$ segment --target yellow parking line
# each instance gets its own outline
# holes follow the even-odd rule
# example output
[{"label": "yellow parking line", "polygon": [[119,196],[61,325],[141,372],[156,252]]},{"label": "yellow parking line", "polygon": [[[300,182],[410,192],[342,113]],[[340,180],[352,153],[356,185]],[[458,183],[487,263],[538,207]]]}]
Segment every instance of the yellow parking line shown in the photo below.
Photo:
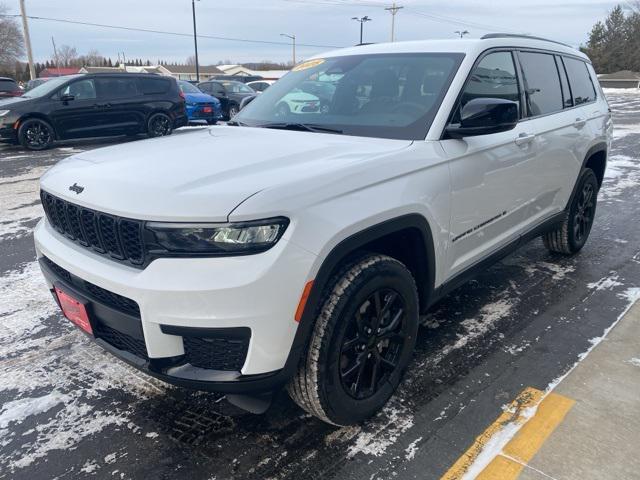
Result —
[{"label": "yellow parking line", "polygon": [[[478,480],[515,480],[551,434],[562,421],[576,402],[572,399],[553,393],[544,397],[544,392],[532,388],[528,388],[523,391],[503,414],[481,435],[477,438],[472,446],[448,471],[440,480],[456,480],[461,479],[471,466],[491,438],[509,424],[524,424],[510,441],[505,445],[500,454],[496,455],[476,478]],[[523,413],[525,409],[534,407],[539,403],[534,416],[524,423],[526,417]]]},{"label": "yellow parking line", "polygon": [[479,436],[475,440],[473,444],[456,462],[444,475],[440,480],[457,480],[461,479],[482,451],[489,440],[506,426],[514,423],[521,424],[527,419],[524,415],[525,410],[538,404],[544,395],[543,391],[528,387],[520,393],[504,412]]}]

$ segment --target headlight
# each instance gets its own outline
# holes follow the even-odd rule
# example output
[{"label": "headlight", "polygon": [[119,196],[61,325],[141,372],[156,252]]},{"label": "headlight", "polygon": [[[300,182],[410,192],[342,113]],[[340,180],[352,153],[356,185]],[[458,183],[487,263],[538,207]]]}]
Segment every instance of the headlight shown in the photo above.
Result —
[{"label": "headlight", "polygon": [[186,106],[192,107],[195,107],[197,104],[193,102],[188,102],[187,101]]},{"label": "headlight", "polygon": [[153,235],[155,245],[148,245],[149,251],[165,252],[181,254],[193,254],[226,255],[258,253],[269,249],[281,238],[290,221],[283,217],[249,222],[222,224],[200,223],[174,223],[152,222],[147,223],[146,227]]},{"label": "headlight", "polygon": [[11,111],[9,110],[0,110],[0,117],[2,117],[6,115]]}]

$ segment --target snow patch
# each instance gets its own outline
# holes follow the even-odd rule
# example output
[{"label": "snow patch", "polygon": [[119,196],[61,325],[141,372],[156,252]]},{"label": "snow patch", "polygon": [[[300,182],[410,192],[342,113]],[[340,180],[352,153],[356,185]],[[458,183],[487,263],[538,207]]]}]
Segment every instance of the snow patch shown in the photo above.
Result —
[{"label": "snow patch", "polygon": [[636,358],[634,357],[626,362],[636,367],[640,367],[640,358]]},{"label": "snow patch", "polygon": [[405,460],[409,461],[413,459],[419,449],[417,445],[422,439],[424,437],[418,437],[417,439],[410,443],[406,449],[405,450]]},{"label": "snow patch", "polygon": [[356,438],[354,443],[348,448],[347,457],[351,458],[359,453],[378,457],[384,454],[389,446],[394,445],[400,436],[414,425],[413,415],[409,413],[405,407],[401,406],[394,406],[388,404],[376,418],[383,420],[378,422],[374,421],[364,426]]},{"label": "snow patch", "polygon": [[11,422],[20,423],[29,416],[46,412],[55,406],[69,400],[69,396],[54,391],[49,394],[40,397],[28,398],[23,398],[5,403],[0,412],[0,429],[6,429]]},{"label": "snow patch", "polygon": [[587,284],[587,288],[596,290],[597,291],[606,290],[610,290],[617,286],[621,286],[624,284],[618,281],[619,275],[613,273],[608,276],[602,278],[596,282],[590,283]]}]

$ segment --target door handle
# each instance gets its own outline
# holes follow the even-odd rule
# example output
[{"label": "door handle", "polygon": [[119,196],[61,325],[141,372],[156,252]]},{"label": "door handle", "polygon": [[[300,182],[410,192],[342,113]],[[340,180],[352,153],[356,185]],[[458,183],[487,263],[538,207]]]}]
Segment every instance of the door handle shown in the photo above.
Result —
[{"label": "door handle", "polygon": [[573,124],[573,126],[579,129],[585,126],[587,122],[586,120],[581,118],[577,118]]},{"label": "door handle", "polygon": [[96,108],[111,108],[112,105],[109,103],[101,104],[97,104],[97,103],[93,105],[95,109]]},{"label": "door handle", "polygon": [[535,139],[535,135],[531,134],[521,133],[515,140],[516,145],[521,146],[526,145],[530,143]]}]

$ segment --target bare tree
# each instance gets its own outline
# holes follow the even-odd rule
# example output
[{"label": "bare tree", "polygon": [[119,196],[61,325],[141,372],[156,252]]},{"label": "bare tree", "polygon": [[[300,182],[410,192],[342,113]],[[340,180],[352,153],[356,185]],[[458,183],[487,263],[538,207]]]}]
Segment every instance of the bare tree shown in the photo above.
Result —
[{"label": "bare tree", "polygon": [[187,57],[185,63],[186,65],[193,66],[196,64],[196,60],[194,55],[190,55],[192,56]]},{"label": "bare tree", "polygon": [[104,64],[105,58],[100,54],[98,50],[92,48],[87,54],[80,57],[79,59],[83,66],[101,66]]},{"label": "bare tree", "polygon": [[66,67],[74,65],[78,60],[78,53],[76,48],[68,45],[61,45],[57,50],[57,62],[59,67]]},{"label": "bare tree", "polygon": [[[22,32],[16,20],[12,18],[0,16],[0,70],[7,70],[14,67],[16,62],[23,54],[24,49]],[[0,14],[4,14],[7,10],[5,4],[0,4]]]}]

